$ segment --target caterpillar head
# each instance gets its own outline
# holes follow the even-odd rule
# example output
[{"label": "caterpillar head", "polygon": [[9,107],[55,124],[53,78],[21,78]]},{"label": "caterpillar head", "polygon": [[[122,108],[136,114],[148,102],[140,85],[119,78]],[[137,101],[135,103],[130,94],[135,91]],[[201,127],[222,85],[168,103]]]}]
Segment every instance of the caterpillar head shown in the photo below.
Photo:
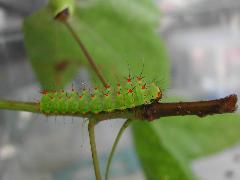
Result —
[{"label": "caterpillar head", "polygon": [[154,83],[153,82],[150,89],[151,93],[152,98],[151,96],[152,99],[157,101],[161,99],[162,97],[162,92],[160,88]]}]

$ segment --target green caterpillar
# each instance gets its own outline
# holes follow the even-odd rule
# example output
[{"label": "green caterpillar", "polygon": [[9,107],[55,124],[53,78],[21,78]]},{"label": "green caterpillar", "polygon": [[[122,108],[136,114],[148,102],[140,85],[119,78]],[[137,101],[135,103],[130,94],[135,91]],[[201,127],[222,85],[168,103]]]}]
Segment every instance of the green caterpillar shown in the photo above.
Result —
[{"label": "green caterpillar", "polygon": [[108,85],[102,89],[97,88],[91,93],[85,89],[80,94],[73,89],[69,92],[63,90],[61,91],[56,91],[52,92],[44,91],[41,93],[43,94],[40,101],[40,109],[42,113],[47,114],[73,114],[98,113],[103,111],[106,112],[110,112],[114,110],[122,110],[144,104],[148,104],[155,100],[160,100],[162,97],[162,93],[159,87],[154,83],[149,83],[145,82],[141,76],[135,78],[127,77],[124,84],[118,83],[115,89],[112,85]]}]

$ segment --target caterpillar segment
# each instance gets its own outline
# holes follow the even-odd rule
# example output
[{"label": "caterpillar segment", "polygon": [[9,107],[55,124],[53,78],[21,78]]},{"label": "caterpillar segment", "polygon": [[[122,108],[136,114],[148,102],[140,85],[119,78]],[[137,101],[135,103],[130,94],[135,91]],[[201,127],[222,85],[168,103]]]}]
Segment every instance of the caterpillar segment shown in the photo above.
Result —
[{"label": "caterpillar segment", "polygon": [[136,99],[134,90],[131,86],[129,89],[128,87],[124,93],[125,94],[124,97],[124,107],[126,108],[130,108],[135,106],[134,101],[135,103],[135,97]]},{"label": "caterpillar segment", "polygon": [[146,84],[139,83],[138,85],[137,83],[137,88],[135,88],[136,94],[135,92],[136,96],[136,100],[137,102],[135,103],[140,104],[143,102],[147,103],[145,102],[147,102],[147,97],[146,99],[147,93]]},{"label": "caterpillar segment", "polygon": [[79,100],[78,107],[79,110],[77,111],[80,112],[84,114],[88,112],[89,110],[90,103],[88,102],[92,102],[90,100],[89,93],[85,88],[79,96]]},{"label": "caterpillar segment", "polygon": [[98,88],[95,88],[92,93],[85,89],[80,93],[73,90],[68,92],[66,91],[56,91],[52,92],[44,91],[42,92],[42,96],[40,102],[40,109],[42,113],[49,114],[75,114],[98,113],[103,111],[108,112],[115,110],[122,110],[144,104],[148,104],[155,100],[159,101],[162,97],[162,93],[159,87],[154,83],[148,83],[143,79],[139,80],[136,78],[131,78],[130,82],[118,83],[117,86],[108,85],[102,89]]},{"label": "caterpillar segment", "polygon": [[53,93],[51,99],[52,108],[51,112],[57,113],[62,112],[64,114],[69,110],[68,108],[68,104],[64,102],[68,101],[68,95],[67,97],[68,93],[63,91],[58,94],[59,93]]},{"label": "caterpillar segment", "polygon": [[117,88],[113,88],[113,86],[107,86],[104,93],[104,99],[107,99],[104,102],[105,111],[110,112],[114,110],[114,109],[118,109],[122,110],[126,108],[124,102],[123,89],[121,83],[118,83],[116,87]]},{"label": "caterpillar segment", "polygon": [[123,92],[123,88],[120,82],[119,84],[118,82],[117,86],[115,94],[116,94],[115,99],[114,97],[115,101],[115,109],[117,109],[117,108],[121,110],[124,110],[125,109],[124,98]]},{"label": "caterpillar segment", "polygon": [[148,99],[147,96],[148,94],[147,83],[143,77],[141,75],[140,73],[140,75],[136,77],[136,80],[137,84],[136,82],[137,89],[136,87],[137,104],[141,104],[142,102],[149,103],[147,99]]},{"label": "caterpillar segment", "polygon": [[71,113],[72,111],[73,115],[74,113],[78,112],[78,102],[77,100],[79,96],[77,92],[76,91],[72,91],[71,94],[68,95],[68,100],[66,101],[69,101],[68,107],[67,107]]}]

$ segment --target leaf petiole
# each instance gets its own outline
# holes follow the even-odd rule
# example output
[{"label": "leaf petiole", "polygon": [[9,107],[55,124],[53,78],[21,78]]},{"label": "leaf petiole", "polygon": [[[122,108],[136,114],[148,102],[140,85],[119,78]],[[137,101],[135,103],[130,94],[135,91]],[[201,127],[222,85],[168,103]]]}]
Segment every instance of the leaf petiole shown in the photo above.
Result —
[{"label": "leaf petiole", "polygon": [[118,133],[113,145],[109,156],[108,158],[105,174],[105,180],[109,180],[108,179],[110,167],[114,153],[116,148],[118,144],[120,139],[122,136],[124,132],[125,131],[132,121],[131,119],[127,119],[122,126]]},{"label": "leaf petiole", "polygon": [[97,153],[95,138],[95,134],[94,130],[95,126],[96,123],[94,119],[90,119],[89,121],[88,128],[90,143],[92,155],[93,165],[94,165],[94,169],[96,180],[101,180],[101,175],[100,171],[98,158]]}]

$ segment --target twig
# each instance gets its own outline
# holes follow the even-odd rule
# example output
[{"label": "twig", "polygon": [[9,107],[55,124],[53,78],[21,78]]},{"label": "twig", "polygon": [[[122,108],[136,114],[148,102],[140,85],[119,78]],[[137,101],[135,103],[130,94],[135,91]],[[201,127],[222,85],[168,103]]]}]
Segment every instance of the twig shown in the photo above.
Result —
[{"label": "twig", "polygon": [[[130,119],[147,120],[151,121],[162,117],[171,116],[198,115],[197,116],[201,117],[209,115],[217,114],[230,113],[234,112],[237,108],[237,95],[233,94],[224,98],[206,101],[188,102],[161,103],[157,102],[153,102],[150,104],[145,104],[131,108],[123,110],[115,110],[111,112],[102,112],[95,114],[90,112],[85,114],[79,113],[74,114],[70,113],[61,114],[59,113],[45,114],[49,116],[52,115],[56,116],[58,115],[65,116],[63,115],[70,116],[79,116],[88,118],[92,118],[98,121],[101,121],[109,119],[122,118]],[[43,113],[40,110],[40,103],[27,102],[11,101],[0,100],[0,109],[16,110],[23,111]]]},{"label": "twig", "polygon": [[101,175],[99,165],[97,154],[97,152],[95,140],[95,132],[94,134],[95,121],[93,119],[89,119],[88,129],[90,142],[91,150],[92,154],[92,158],[94,167],[94,169],[96,180],[101,180]]},{"label": "twig", "polygon": [[175,116],[182,115],[180,116],[189,115],[196,115],[200,117],[204,117],[204,116],[216,114],[229,113],[234,112],[237,108],[237,99],[238,101],[237,95],[233,94],[223,98],[214,100],[204,101],[187,102],[167,103],[157,103],[157,102],[147,105],[143,105],[139,107],[140,112],[140,116],[144,119],[152,120],[167,116]]},{"label": "twig", "polygon": [[29,102],[24,102],[14,101],[4,100],[0,100],[0,109],[12,110],[19,111],[36,112],[40,112],[40,110],[39,103]]},{"label": "twig", "polygon": [[110,154],[108,158],[106,169],[105,176],[105,180],[108,180],[108,178],[110,167],[114,153],[116,148],[118,144],[120,139],[122,136],[124,132],[130,124],[133,121],[129,119],[127,120],[126,120],[119,131],[112,147]]}]

